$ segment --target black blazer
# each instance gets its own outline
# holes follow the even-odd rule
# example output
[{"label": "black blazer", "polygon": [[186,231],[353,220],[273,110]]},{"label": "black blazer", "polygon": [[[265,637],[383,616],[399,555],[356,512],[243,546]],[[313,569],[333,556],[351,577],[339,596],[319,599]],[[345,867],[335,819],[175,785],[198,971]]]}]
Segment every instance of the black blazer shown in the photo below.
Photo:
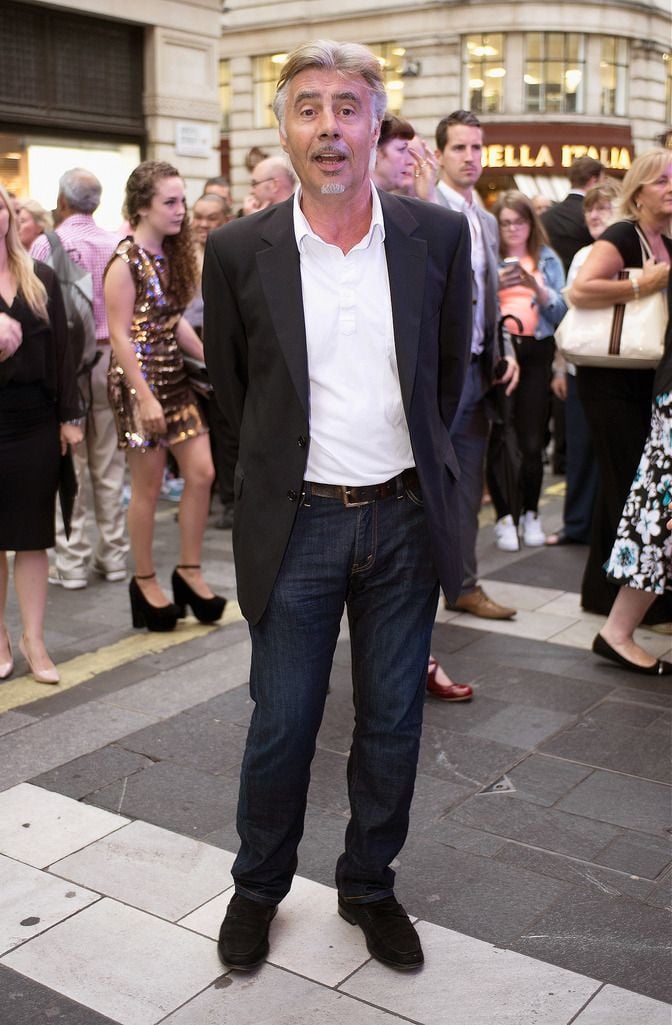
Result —
[{"label": "black blazer", "polygon": [[583,196],[577,193],[569,193],[563,201],[552,206],[542,216],[542,223],[548,234],[551,246],[561,258],[566,275],[575,254],[583,247],[591,244],[593,240],[586,226],[583,209]]},{"label": "black blazer", "polygon": [[[209,374],[223,416],[240,440],[235,476],[234,551],[241,611],[254,624],[263,614],[292,530],[302,488],[310,438],[308,369],[299,257],[293,226],[293,196],[289,200],[230,223],[210,234],[206,249],[203,274],[205,356]],[[396,351],[402,397],[427,515],[435,563],[444,590],[450,598],[460,590],[462,571],[455,486],[459,471],[449,436],[468,364],[471,333],[471,290],[470,241],[466,218],[433,205],[381,193]]]}]

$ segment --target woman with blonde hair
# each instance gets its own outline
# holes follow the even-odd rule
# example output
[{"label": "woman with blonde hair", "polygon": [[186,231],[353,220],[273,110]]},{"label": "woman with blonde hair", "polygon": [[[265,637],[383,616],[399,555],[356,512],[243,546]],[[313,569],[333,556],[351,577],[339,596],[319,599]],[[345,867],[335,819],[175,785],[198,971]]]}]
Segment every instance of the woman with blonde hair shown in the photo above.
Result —
[{"label": "woman with blonde hair", "polygon": [[59,673],[44,646],[44,626],[48,573],[47,549],[55,543],[55,505],[61,458],[69,444],[77,444],[82,438],[79,401],[74,363],[68,344],[67,325],[62,296],[53,271],[42,263],[32,261],[20,243],[12,203],[6,190],[0,185],[0,479],[3,493],[0,505],[0,680],[9,677],[14,667],[11,643],[5,620],[9,573],[7,551],[15,551],[14,580],[24,632],[18,644],[36,681],[51,685],[59,682]]},{"label": "woman with blonde hair", "polygon": [[[226,600],[212,593],[201,573],[201,553],[214,473],[207,430],[185,370],[182,352],[203,362],[203,345],[182,314],[195,292],[197,273],[193,243],[186,212],[184,184],[177,170],[165,162],[147,161],[139,165],[128,178],[124,211],[134,235],[120,243],[106,271],[105,296],[112,349],[108,380],[109,397],[115,415],[120,449],[125,449],[131,476],[131,496],[128,512],[128,528],[136,572],[129,585],[133,625],[159,631],[172,630],[188,604],[201,622],[214,622],[221,617]],[[153,556],[154,519],[169,447],[175,458],[185,485],[179,510],[180,559],[172,574],[173,602],[168,601],[156,578]]]},{"label": "woman with blonde hair", "polygon": [[26,199],[19,202],[17,218],[19,240],[25,249],[29,251],[34,241],[42,233],[53,230],[53,215],[34,199]]},{"label": "woman with blonde hair", "polygon": [[[605,576],[603,568],[612,551],[622,511],[649,431],[655,370],[582,366],[577,368],[577,390],[586,415],[599,471],[599,488],[593,514],[590,549],[582,583],[582,606],[588,611],[608,615],[619,587]],[[593,245],[569,292],[570,301],[577,307],[599,308],[632,301],[667,288],[672,258],[672,151],[659,147],[638,156],[624,178],[619,203],[620,220],[611,224]],[[649,609],[645,621],[651,623],[672,622],[672,597],[669,592],[659,596]],[[618,273],[626,268],[641,268],[641,272],[619,281]]]}]

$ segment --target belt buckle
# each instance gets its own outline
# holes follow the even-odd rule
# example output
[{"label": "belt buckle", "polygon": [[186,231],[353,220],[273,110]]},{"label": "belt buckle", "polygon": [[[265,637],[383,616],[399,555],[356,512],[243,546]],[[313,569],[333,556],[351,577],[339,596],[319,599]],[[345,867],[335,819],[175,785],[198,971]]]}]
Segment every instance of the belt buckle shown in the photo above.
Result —
[{"label": "belt buckle", "polygon": [[341,496],[344,506],[349,508],[360,507],[369,504],[369,501],[355,501],[350,499],[350,488],[343,486],[340,486]]}]

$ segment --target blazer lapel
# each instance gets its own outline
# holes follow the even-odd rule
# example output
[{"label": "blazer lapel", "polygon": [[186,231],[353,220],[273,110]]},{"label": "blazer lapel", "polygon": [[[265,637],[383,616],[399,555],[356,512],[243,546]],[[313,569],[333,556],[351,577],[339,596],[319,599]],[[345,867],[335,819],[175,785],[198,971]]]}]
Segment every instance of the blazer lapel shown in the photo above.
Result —
[{"label": "blazer lapel", "polygon": [[258,251],[256,258],[261,282],[274,328],[293,383],[307,417],[309,412],[309,388],[306,340],[302,298],[299,257],[293,226],[293,197],[273,208],[274,215],[260,226],[260,236],[269,244],[269,248]]},{"label": "blazer lapel", "polygon": [[418,223],[405,206],[383,192],[379,192],[385,223],[385,247],[390,289],[397,364],[404,408],[409,417],[416,370],[425,285],[427,254],[426,240],[412,237]]}]

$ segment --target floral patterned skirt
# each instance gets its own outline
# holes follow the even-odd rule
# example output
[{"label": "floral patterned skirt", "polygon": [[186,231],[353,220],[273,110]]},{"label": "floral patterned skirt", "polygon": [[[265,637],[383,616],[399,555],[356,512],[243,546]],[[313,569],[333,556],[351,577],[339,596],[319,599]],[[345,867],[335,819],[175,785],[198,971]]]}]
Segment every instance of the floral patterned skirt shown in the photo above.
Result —
[{"label": "floral patterned skirt", "polygon": [[625,504],[610,558],[605,568],[609,578],[615,583],[659,594],[672,587],[672,532],[667,530],[666,523],[672,516],[672,391],[657,396],[654,400],[650,430],[631,489]]}]

